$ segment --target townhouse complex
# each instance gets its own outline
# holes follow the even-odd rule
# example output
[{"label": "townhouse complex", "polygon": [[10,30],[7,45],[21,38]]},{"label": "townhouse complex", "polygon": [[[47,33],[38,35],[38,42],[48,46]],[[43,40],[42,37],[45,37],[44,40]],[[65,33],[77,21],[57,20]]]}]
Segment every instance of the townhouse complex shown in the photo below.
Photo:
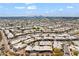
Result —
[{"label": "townhouse complex", "polygon": [[0,55],[3,56],[79,56],[79,18],[69,17],[71,18],[66,17],[68,18],[61,17],[59,18],[49,17],[21,17],[23,18],[19,17],[0,17]]}]

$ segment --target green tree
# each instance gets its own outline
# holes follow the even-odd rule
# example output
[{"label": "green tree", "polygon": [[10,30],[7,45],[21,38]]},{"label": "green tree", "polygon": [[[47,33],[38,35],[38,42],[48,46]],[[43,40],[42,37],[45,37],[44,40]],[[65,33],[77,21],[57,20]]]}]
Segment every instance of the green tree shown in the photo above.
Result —
[{"label": "green tree", "polygon": [[2,39],[2,35],[0,31],[0,42]]}]

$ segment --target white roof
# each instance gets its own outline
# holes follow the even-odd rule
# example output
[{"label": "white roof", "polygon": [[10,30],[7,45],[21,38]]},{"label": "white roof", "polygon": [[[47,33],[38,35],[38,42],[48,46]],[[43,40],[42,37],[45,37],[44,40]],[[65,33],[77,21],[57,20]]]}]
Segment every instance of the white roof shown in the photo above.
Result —
[{"label": "white roof", "polygon": [[56,48],[62,48],[61,44],[63,43],[55,41],[54,42],[53,47]]},{"label": "white roof", "polygon": [[52,45],[52,42],[48,41],[40,41],[40,45]]},{"label": "white roof", "polygon": [[31,31],[29,30],[24,30],[24,33],[29,33]]},{"label": "white roof", "polygon": [[15,39],[17,40],[13,40],[12,39],[11,44],[14,44],[20,42],[20,40],[19,40]]},{"label": "white roof", "polygon": [[23,42],[29,43],[35,40],[32,38],[30,39],[28,39]]},{"label": "white roof", "polygon": [[79,51],[79,47],[77,46],[72,45],[68,47],[71,48],[71,49]]},{"label": "white roof", "polygon": [[9,30],[5,30],[5,33],[8,34],[9,32]]},{"label": "white roof", "polygon": [[39,37],[39,34],[31,34],[32,37]]},{"label": "white roof", "polygon": [[54,37],[44,37],[44,39],[52,39]]},{"label": "white roof", "polygon": [[79,42],[77,41],[73,41],[75,44],[79,46]]},{"label": "white roof", "polygon": [[47,34],[42,34],[42,36],[47,36]]},{"label": "white roof", "polygon": [[74,45],[70,45],[69,48],[75,50],[76,50],[75,46]]},{"label": "white roof", "polygon": [[76,37],[72,36],[70,36],[69,39],[76,39]]},{"label": "white roof", "polygon": [[49,36],[56,36],[58,35],[51,33],[53,34],[49,34]]},{"label": "white roof", "polygon": [[71,36],[68,34],[60,34],[57,36]]},{"label": "white roof", "polygon": [[79,52],[79,47],[77,46],[75,46],[76,50],[78,50]]},{"label": "white roof", "polygon": [[8,34],[7,35],[8,38],[13,38],[15,36],[11,33],[10,33]]},{"label": "white roof", "polygon": [[43,38],[40,37],[35,37],[36,40],[41,39]]},{"label": "white roof", "polygon": [[31,46],[27,46],[25,50],[37,50],[39,51],[43,50],[41,51],[46,50],[52,50],[52,47],[50,46],[35,46],[32,48]]},{"label": "white roof", "polygon": [[17,49],[20,48],[24,48],[22,47],[26,46],[26,44],[22,44],[22,42],[18,43],[12,46]]},{"label": "white roof", "polygon": [[33,50],[52,50],[52,47],[50,46],[35,46],[34,45]]},{"label": "white roof", "polygon": [[24,49],[27,50],[32,50],[33,49],[32,46],[28,46]]}]

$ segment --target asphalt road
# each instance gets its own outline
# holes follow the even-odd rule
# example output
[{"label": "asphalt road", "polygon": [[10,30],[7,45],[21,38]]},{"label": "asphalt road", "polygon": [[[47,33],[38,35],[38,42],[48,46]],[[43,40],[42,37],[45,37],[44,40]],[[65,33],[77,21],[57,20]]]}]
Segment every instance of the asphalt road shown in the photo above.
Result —
[{"label": "asphalt road", "polygon": [[63,51],[64,49],[64,56],[70,56],[70,54],[71,56],[70,51],[67,45],[65,43],[63,49],[64,47]]}]

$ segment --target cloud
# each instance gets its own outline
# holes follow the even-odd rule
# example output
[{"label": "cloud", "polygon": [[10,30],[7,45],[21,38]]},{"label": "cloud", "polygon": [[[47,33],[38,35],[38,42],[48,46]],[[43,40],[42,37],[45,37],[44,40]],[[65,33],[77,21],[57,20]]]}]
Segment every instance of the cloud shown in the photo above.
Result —
[{"label": "cloud", "polygon": [[24,9],[26,7],[14,7],[17,9]]},{"label": "cloud", "polygon": [[44,12],[47,13],[49,13],[49,11]]},{"label": "cloud", "polygon": [[67,6],[67,8],[75,8],[72,6]]},{"label": "cloud", "polygon": [[49,10],[45,11],[46,14],[53,13],[55,11],[53,10]]},{"label": "cloud", "polygon": [[29,10],[33,10],[38,8],[35,6],[28,6],[27,9]]},{"label": "cloud", "polygon": [[34,3],[25,3],[25,5],[29,5]]},{"label": "cloud", "polygon": [[23,9],[32,10],[37,9],[37,7],[33,5],[29,6],[26,6],[28,7],[23,6],[19,6],[19,7],[16,6],[13,8],[18,9]]},{"label": "cloud", "polygon": [[63,8],[60,8],[59,11],[63,11]]}]

